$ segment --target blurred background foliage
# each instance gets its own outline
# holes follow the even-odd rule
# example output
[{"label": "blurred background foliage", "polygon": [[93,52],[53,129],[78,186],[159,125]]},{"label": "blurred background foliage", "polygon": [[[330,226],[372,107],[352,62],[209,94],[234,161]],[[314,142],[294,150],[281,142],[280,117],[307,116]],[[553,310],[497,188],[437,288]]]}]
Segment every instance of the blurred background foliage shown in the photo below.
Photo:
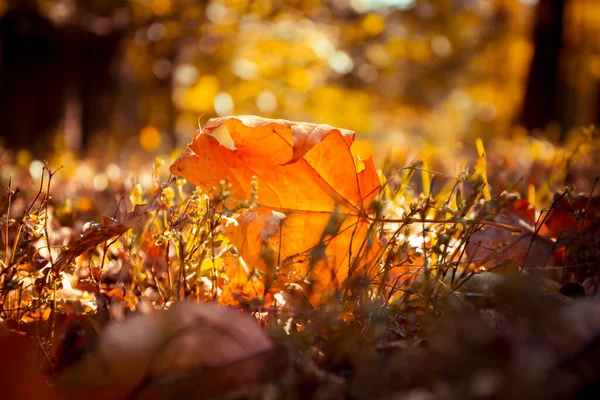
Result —
[{"label": "blurred background foliage", "polygon": [[140,146],[149,153],[184,147],[198,125],[198,119],[231,114],[256,114],[260,116],[319,122],[356,130],[361,138],[367,138],[384,148],[390,142],[407,151],[425,145],[456,148],[475,137],[522,137],[537,131],[553,139],[565,138],[576,127],[597,122],[600,117],[600,3],[591,0],[93,0],[0,0],[0,129],[5,147],[27,148],[33,157],[66,149],[74,155],[83,151],[117,159]]}]

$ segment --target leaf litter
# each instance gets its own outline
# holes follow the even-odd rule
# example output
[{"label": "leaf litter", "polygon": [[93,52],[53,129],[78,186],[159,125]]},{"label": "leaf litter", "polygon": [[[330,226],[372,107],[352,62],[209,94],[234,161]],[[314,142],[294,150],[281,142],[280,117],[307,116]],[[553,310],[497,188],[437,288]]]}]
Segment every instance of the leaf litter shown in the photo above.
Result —
[{"label": "leaf litter", "polygon": [[[30,354],[15,364],[31,371],[29,387],[17,388],[12,398],[237,398],[389,398],[393,397],[446,398],[585,398],[598,380],[597,329],[598,245],[598,199],[593,181],[587,194],[566,185],[567,172],[547,169],[547,185],[557,192],[530,186],[524,191],[490,172],[491,162],[479,141],[473,167],[454,176],[418,162],[395,166],[390,159],[378,170],[366,147],[354,141],[354,132],[321,125],[244,116],[210,119],[169,170],[185,179],[172,179],[154,167],[155,185],[147,192],[133,186],[122,218],[83,225],[67,204],[51,199],[50,180],[61,178],[51,171],[30,206],[22,206],[23,195],[11,185],[2,202],[2,347],[6,354]],[[586,150],[598,147],[591,135]],[[8,388],[13,375],[1,374]]]}]

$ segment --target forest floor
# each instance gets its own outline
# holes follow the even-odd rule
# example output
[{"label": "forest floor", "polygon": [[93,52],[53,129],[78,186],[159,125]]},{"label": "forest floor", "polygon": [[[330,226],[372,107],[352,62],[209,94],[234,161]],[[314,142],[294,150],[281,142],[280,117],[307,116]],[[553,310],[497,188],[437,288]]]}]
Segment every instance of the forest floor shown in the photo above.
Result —
[{"label": "forest floor", "polygon": [[209,121],[187,153],[132,166],[63,154],[46,163],[29,159],[24,153],[0,149],[1,181],[6,190],[0,203],[0,382],[7,399],[123,398],[400,399],[545,399],[598,398],[600,391],[600,200],[598,190],[600,137],[591,128],[561,145],[531,137],[476,141],[460,151],[435,152],[418,148],[411,153],[374,151],[345,131],[269,120],[232,118]]}]

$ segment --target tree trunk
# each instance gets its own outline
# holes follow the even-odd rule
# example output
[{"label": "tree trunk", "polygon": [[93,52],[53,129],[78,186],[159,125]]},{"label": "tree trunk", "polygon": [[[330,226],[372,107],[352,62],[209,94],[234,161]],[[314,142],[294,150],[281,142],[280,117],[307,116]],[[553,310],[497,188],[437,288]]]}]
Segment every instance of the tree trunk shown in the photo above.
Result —
[{"label": "tree trunk", "polygon": [[561,71],[561,65],[560,61],[563,48],[563,28],[565,11],[567,0],[540,0],[535,15],[535,27],[533,36],[534,46],[534,54],[532,59],[521,118],[521,122],[528,130],[545,129],[552,122],[559,123],[563,136],[568,128],[567,124],[567,117],[563,102],[560,100],[565,88],[564,75]]},{"label": "tree trunk", "polygon": [[0,133],[4,144],[10,148],[28,148],[39,156],[51,150],[51,136],[63,125],[65,144],[70,150],[83,150],[91,135],[108,129],[118,80],[112,65],[119,55],[123,32],[116,29],[99,35],[75,23],[57,27],[40,14],[35,3],[22,2],[0,18]]}]

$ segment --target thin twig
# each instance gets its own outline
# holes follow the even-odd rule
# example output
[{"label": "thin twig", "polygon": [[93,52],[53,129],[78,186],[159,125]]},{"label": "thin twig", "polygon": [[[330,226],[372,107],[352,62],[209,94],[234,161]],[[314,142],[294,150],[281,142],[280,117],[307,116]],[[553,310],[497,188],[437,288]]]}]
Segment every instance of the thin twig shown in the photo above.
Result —
[{"label": "thin twig", "polygon": [[522,232],[521,228],[497,222],[485,220],[473,221],[475,220],[467,220],[439,219],[426,219],[407,218],[391,219],[372,217],[368,217],[369,220],[386,223],[427,223],[450,224],[457,224],[471,222],[475,222],[476,225],[486,225],[495,227],[507,230],[511,232],[518,233]]}]

